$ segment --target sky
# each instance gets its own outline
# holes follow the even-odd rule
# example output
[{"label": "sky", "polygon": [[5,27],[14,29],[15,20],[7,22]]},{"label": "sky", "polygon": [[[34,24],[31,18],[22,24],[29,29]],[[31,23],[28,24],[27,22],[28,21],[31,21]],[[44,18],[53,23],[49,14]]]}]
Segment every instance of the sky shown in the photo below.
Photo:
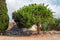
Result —
[{"label": "sky", "polygon": [[53,14],[55,18],[59,18],[60,16],[60,0],[6,0],[8,10],[8,14],[11,22],[12,20],[12,12],[13,12],[17,10],[25,5],[36,3],[38,4],[43,3],[46,5],[50,5],[47,7],[53,10],[52,11],[56,13]]}]

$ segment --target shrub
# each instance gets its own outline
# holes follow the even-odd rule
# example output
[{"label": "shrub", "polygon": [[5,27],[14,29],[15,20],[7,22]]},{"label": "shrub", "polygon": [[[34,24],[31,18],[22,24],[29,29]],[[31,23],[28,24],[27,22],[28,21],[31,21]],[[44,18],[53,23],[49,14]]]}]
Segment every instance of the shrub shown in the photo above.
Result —
[{"label": "shrub", "polygon": [[53,30],[60,31],[60,18],[55,18],[55,23],[53,29]]},{"label": "shrub", "polygon": [[56,24],[44,23],[46,24],[42,24],[42,31],[49,31],[53,30],[53,28],[55,25]]}]

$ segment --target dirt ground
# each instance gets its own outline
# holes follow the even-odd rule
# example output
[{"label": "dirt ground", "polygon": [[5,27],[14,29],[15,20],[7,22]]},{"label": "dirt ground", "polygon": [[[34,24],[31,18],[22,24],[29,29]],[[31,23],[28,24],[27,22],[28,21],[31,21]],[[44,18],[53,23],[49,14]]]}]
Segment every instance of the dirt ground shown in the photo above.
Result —
[{"label": "dirt ground", "polygon": [[42,33],[41,35],[37,35],[25,36],[0,36],[0,40],[60,40],[60,34],[51,34],[53,35],[49,34],[45,34],[43,35]]}]

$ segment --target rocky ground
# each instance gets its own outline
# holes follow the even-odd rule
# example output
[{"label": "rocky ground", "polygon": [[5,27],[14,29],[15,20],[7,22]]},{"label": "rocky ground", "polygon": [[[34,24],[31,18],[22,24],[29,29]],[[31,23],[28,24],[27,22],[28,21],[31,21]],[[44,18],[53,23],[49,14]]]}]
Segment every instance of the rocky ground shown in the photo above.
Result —
[{"label": "rocky ground", "polygon": [[60,34],[39,34],[41,35],[37,35],[25,36],[0,36],[0,40],[60,40]]},{"label": "rocky ground", "polygon": [[[32,32],[34,31],[29,30],[26,28],[22,28],[20,29],[16,26],[15,25],[12,29],[8,30],[5,31],[5,35],[9,35],[9,36],[13,35],[17,35],[21,36],[22,35],[31,35],[36,33],[36,31]],[[60,31],[40,31],[41,34],[60,34]]]},{"label": "rocky ground", "polygon": [[[31,31],[24,31],[26,30],[25,27],[23,32],[23,29],[20,29],[15,26],[15,27],[12,28],[12,29],[5,32],[5,35],[8,35],[6,36],[0,36],[0,40],[60,40],[60,31],[40,31],[40,34],[38,35],[33,32],[32,33],[34,34],[31,34]],[[28,34],[28,35],[27,36],[27,34]]]}]

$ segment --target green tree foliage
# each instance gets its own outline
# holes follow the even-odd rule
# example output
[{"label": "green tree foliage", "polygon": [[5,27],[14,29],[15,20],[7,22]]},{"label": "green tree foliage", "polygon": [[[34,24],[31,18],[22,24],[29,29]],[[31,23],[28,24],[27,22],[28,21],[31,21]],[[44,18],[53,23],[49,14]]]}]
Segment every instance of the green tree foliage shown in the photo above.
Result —
[{"label": "green tree foliage", "polygon": [[39,23],[43,24],[44,23],[54,23],[53,14],[53,13],[48,7],[47,9],[48,5],[46,6],[43,5],[45,4],[30,4],[27,6],[25,6],[14,12],[13,13],[13,20],[14,18],[15,22],[18,22],[20,28],[21,27],[25,27],[29,28],[30,27],[34,24],[37,23],[38,24]]},{"label": "green tree foliage", "polygon": [[7,9],[5,0],[0,0],[0,32],[1,32],[7,29],[8,28],[9,18],[7,12],[8,10]]},{"label": "green tree foliage", "polygon": [[5,0],[0,0],[0,14],[7,14],[8,9],[7,11],[7,9]]},{"label": "green tree foliage", "polygon": [[53,29],[53,30],[60,31],[60,18],[55,18],[55,23]]}]

